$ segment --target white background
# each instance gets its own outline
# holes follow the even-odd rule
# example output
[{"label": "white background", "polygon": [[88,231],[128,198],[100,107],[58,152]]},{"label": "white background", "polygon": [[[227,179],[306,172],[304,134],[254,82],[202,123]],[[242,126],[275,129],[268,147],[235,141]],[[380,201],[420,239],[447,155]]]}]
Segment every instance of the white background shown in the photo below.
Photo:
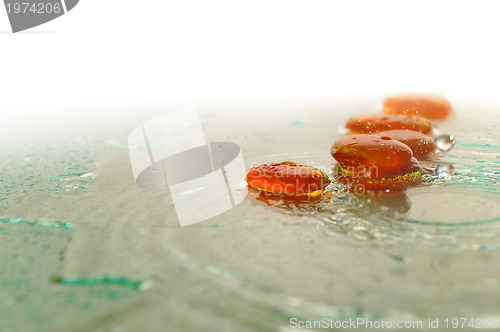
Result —
[{"label": "white background", "polygon": [[230,98],[312,98],[400,92],[429,92],[460,97],[500,102],[499,64],[500,22],[497,1],[326,1],[264,0],[241,1],[145,0],[82,0],[74,9],[62,17],[23,33],[12,34],[4,8],[0,8],[0,113],[13,116],[58,110],[70,112],[127,108],[166,103],[171,99],[203,97],[224,100]]}]

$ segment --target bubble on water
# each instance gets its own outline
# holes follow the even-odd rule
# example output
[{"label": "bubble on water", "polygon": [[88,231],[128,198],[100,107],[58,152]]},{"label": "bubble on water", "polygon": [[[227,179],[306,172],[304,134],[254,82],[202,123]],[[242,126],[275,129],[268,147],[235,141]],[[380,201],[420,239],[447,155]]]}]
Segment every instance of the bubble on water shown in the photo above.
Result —
[{"label": "bubble on water", "polygon": [[454,172],[454,167],[452,164],[446,163],[441,163],[437,165],[435,169],[435,173],[438,177],[440,179],[446,179],[452,176]]},{"label": "bubble on water", "polygon": [[446,152],[452,149],[456,142],[455,137],[452,135],[444,134],[436,137],[434,141],[435,144],[437,149],[442,152]]}]

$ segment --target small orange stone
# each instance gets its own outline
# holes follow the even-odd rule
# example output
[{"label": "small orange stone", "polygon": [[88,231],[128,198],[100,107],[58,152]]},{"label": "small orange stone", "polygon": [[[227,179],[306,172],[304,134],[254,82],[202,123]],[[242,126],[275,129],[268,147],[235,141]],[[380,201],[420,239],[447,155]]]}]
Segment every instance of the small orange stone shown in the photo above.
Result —
[{"label": "small orange stone", "polygon": [[420,116],[429,119],[444,119],[450,116],[453,112],[450,103],[445,99],[439,96],[420,94],[400,94],[398,95],[392,96],[384,100],[383,105],[383,111],[387,114],[398,114],[410,116]]},{"label": "small orange stone", "polygon": [[360,185],[365,189],[380,189],[385,188],[402,189],[411,184],[418,182],[420,178],[420,166],[418,160],[414,158],[411,148],[405,144],[388,136],[382,135],[349,135],[341,138],[334,143],[330,151],[333,157],[338,161],[337,170],[340,176],[339,180],[347,182],[354,185]]},{"label": "small orange stone", "polygon": [[300,165],[290,162],[281,162],[283,163],[266,164],[251,168],[248,173],[246,179],[249,186],[254,188],[274,195],[310,198],[319,198],[323,190],[330,182],[328,176],[319,170],[310,166]]},{"label": "small orange stone", "polygon": [[357,135],[348,135],[341,138],[334,143],[330,151],[332,155],[338,162],[344,166],[378,166],[386,168],[392,168],[397,169],[405,166],[409,163],[413,156],[412,151],[408,146],[387,136],[373,135],[366,135],[361,134]]},{"label": "small orange stone", "polygon": [[418,159],[424,159],[430,156],[436,151],[436,147],[432,138],[431,137],[419,132],[407,130],[391,130],[387,131],[383,131],[377,134],[383,136],[387,136],[392,138],[409,146],[413,152],[413,156]]},{"label": "small orange stone", "polygon": [[430,133],[432,127],[429,120],[421,117],[415,116],[410,117],[403,115],[368,115],[364,116],[358,116],[352,117],[347,121],[346,127],[357,133],[362,133],[366,134],[377,133],[381,131],[401,129],[410,130],[426,133]]}]

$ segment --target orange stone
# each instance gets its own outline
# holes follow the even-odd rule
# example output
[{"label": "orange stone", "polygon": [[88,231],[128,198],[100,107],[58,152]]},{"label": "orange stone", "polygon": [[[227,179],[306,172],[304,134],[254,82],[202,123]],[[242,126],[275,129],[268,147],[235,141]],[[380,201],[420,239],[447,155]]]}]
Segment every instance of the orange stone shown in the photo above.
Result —
[{"label": "orange stone", "polygon": [[334,143],[330,151],[333,157],[338,161],[337,170],[340,180],[355,186],[362,186],[363,189],[380,189],[385,188],[402,189],[411,184],[418,182],[420,178],[420,166],[418,160],[414,158],[411,148],[405,144],[388,136],[382,135],[349,135],[341,138]]},{"label": "orange stone", "polygon": [[387,136],[373,135],[366,135],[360,134],[358,135],[348,135],[341,138],[334,143],[330,151],[333,157],[343,166],[378,166],[386,168],[392,168],[397,169],[405,166],[409,163],[413,156],[412,151],[408,146]]},{"label": "orange stone", "polygon": [[424,159],[430,156],[435,153],[436,147],[432,138],[431,137],[419,132],[407,130],[391,130],[387,131],[383,131],[377,134],[383,136],[387,136],[392,138],[407,145],[411,148],[414,157],[418,159]]},{"label": "orange stone", "polygon": [[310,166],[300,165],[290,162],[281,162],[283,163],[266,164],[251,168],[247,174],[246,181],[250,187],[261,191],[280,196],[290,196],[308,198],[316,198],[321,197],[322,191],[330,182],[328,176],[321,171]]},{"label": "orange stone", "polygon": [[421,132],[426,134],[431,132],[432,127],[430,121],[424,118],[416,116],[411,117],[403,115],[368,115],[364,116],[358,116],[352,117],[348,120],[346,127],[354,132],[368,134],[389,130],[403,129]]},{"label": "orange stone", "polygon": [[398,114],[410,116],[420,116],[429,119],[444,119],[450,116],[453,112],[450,103],[445,99],[439,96],[420,94],[400,94],[398,95],[392,96],[384,100],[383,105],[383,111],[387,114]]}]

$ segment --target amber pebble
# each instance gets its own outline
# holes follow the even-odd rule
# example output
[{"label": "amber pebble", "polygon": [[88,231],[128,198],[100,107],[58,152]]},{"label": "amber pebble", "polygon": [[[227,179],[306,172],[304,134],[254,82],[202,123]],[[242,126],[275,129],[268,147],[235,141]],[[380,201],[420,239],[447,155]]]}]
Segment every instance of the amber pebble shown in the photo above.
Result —
[{"label": "amber pebble", "polygon": [[436,147],[434,141],[431,137],[419,132],[408,130],[390,130],[388,131],[383,131],[377,134],[384,136],[388,136],[409,146],[413,152],[413,156],[418,159],[423,159],[431,155],[436,151]]},{"label": "amber pebble", "polygon": [[358,134],[360,135],[348,135],[336,140],[330,151],[331,155],[343,166],[377,166],[397,170],[401,168],[405,168],[413,157],[411,149],[406,145],[387,136]]},{"label": "amber pebble", "polygon": [[251,168],[248,173],[246,179],[249,186],[254,188],[274,195],[278,195],[314,198],[321,196],[323,190],[330,182],[328,176],[321,171],[310,166],[300,165],[290,162],[281,162],[283,163],[266,164]]},{"label": "amber pebble", "polygon": [[411,148],[405,144],[385,135],[362,135],[349,135],[341,138],[334,143],[331,149],[332,156],[338,161],[337,170],[340,180],[365,189],[402,189],[409,185],[416,183],[420,180],[420,166],[418,160],[414,158]]},{"label": "amber pebble", "polygon": [[452,108],[449,102],[445,99],[439,96],[420,94],[400,94],[387,98],[383,103],[383,111],[388,114],[401,114],[411,116],[420,116],[429,119],[444,119],[448,117],[452,114]]},{"label": "amber pebble", "polygon": [[347,128],[355,132],[369,134],[387,130],[404,129],[416,131],[424,133],[430,133],[432,127],[429,120],[421,117],[413,116],[411,117],[403,115],[368,115],[364,116],[356,116],[349,119],[346,125]]}]

